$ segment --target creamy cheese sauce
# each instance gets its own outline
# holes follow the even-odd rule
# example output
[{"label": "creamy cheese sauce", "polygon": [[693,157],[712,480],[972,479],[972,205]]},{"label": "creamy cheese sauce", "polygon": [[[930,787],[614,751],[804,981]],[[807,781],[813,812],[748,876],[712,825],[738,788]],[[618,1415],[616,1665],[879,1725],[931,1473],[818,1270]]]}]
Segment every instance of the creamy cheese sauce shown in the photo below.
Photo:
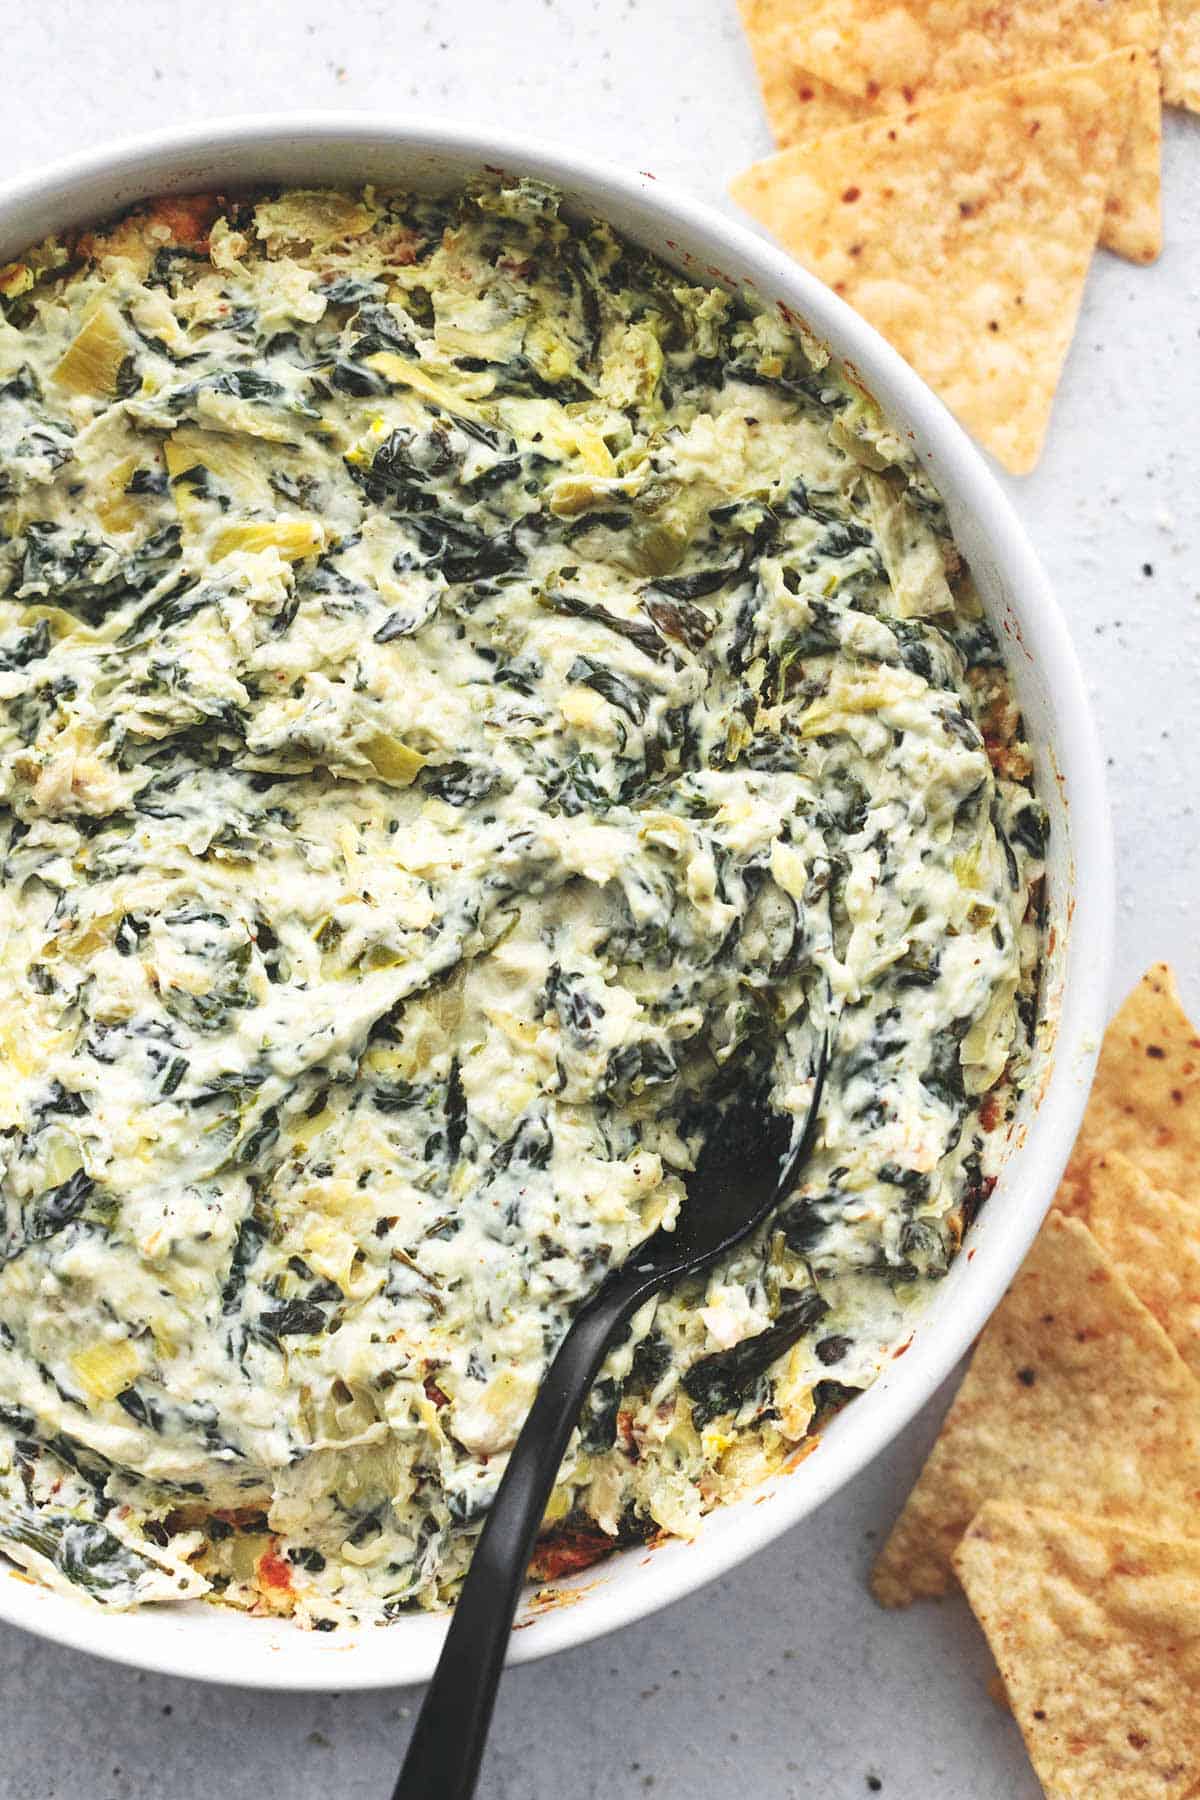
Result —
[{"label": "creamy cheese sauce", "polygon": [[769,1069],[776,1106],[804,1117],[821,1037],[833,1044],[817,1151],[781,1212],[720,1268],[647,1304],[604,1370],[559,1475],[538,1567],[551,1573],[654,1530],[691,1534],[703,1512],[774,1470],[896,1349],[992,1183],[1030,1060],[1045,826],[1002,662],[933,490],[871,403],[805,335],[681,277],[523,183],[434,200],[373,191],[162,203],[77,242],[46,242],[0,278],[0,1545],[41,1578],[112,1606],[200,1594],[325,1628],[450,1599],[535,1388],[580,1299],[681,1203],[688,1168],[738,1085]]}]

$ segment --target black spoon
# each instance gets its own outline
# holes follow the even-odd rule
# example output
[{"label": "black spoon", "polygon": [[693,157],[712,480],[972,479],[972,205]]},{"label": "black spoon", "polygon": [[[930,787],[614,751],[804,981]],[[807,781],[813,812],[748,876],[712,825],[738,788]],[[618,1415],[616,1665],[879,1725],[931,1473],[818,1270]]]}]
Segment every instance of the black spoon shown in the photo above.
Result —
[{"label": "black spoon", "polygon": [[809,1112],[802,1132],[794,1137],[794,1119],[771,1110],[765,1088],[731,1111],[703,1148],[673,1231],[658,1230],[605,1279],[579,1310],[555,1354],[512,1451],[476,1547],[437,1666],[417,1721],[392,1800],[470,1800],[475,1787],[518,1601],[540,1525],[580,1408],[617,1332],[645,1300],[675,1278],[706,1269],[759,1225],[785,1195],[814,1141],[828,1058],[827,1037],[819,1052]]}]

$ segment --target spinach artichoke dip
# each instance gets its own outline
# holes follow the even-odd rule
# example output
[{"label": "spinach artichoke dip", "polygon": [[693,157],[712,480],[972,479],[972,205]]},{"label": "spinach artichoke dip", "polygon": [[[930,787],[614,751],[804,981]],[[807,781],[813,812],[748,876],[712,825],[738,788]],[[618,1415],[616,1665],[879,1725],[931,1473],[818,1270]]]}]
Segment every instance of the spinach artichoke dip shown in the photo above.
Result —
[{"label": "spinach artichoke dip", "polygon": [[682,1202],[689,1167],[742,1084],[770,1079],[774,1105],[804,1119],[824,1034],[832,1050],[816,1153],[778,1214],[718,1269],[645,1305],[593,1391],[556,1486],[535,1570],[544,1578],[652,1533],[693,1534],[702,1515],[787,1463],[899,1347],[993,1182],[1032,1055],[1045,827],[1004,666],[934,491],[872,403],[799,328],[682,277],[527,182],[441,197],[304,191],[157,202],[101,231],[45,242],[0,275],[0,1549],[29,1575],[112,1608],[198,1596],[327,1630],[451,1600],[537,1384],[579,1301]]}]

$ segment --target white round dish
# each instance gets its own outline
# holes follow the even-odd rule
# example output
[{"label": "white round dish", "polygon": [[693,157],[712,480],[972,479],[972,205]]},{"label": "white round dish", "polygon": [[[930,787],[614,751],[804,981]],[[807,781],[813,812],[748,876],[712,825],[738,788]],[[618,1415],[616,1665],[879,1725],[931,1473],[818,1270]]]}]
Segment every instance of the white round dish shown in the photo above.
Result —
[{"label": "white round dish", "polygon": [[[719,281],[804,322],[855,374],[912,442],[946,501],[956,537],[1003,639],[1050,817],[1044,1054],[1001,1179],[903,1356],[831,1424],[810,1455],[739,1503],[708,1516],[696,1541],[630,1549],[556,1587],[554,1599],[527,1602],[512,1641],[512,1661],[526,1661],[578,1644],[660,1608],[731,1568],[827,1500],[898,1433],[953,1368],[1000,1298],[1038,1229],[1078,1128],[1106,1013],[1113,908],[1110,834],[1100,753],[1075,655],[1042,570],[1008,502],[979,452],[915,374],[849,307],[770,244],[694,201],[664,191],[652,175],[618,172],[566,151],[431,121],[400,123],[384,116],[297,115],[231,120],[165,132],[83,154],[0,188],[0,262],[49,233],[101,220],[150,195],[251,187],[260,183],[374,183],[442,191],[484,171],[534,176],[556,184],[576,208],[604,217],[626,236],[698,279]],[[6,1569],[0,1572],[0,1618],[77,1649],[180,1676],[282,1689],[367,1688],[418,1682],[432,1672],[446,1627],[444,1617],[417,1614],[391,1625],[317,1634],[198,1603],[113,1616],[55,1594]]]}]

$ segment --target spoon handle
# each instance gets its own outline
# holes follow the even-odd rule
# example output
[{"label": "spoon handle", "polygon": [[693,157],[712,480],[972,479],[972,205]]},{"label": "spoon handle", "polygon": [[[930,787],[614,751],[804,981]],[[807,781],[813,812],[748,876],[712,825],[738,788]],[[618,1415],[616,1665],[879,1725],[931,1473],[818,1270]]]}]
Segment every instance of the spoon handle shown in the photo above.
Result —
[{"label": "spoon handle", "polygon": [[392,1800],[468,1800],[474,1791],[522,1585],[559,1466],[583,1402],[617,1329],[661,1281],[627,1267],[612,1274],[580,1309],[557,1350],[514,1447],[476,1547],[435,1672],[424,1699]]}]

